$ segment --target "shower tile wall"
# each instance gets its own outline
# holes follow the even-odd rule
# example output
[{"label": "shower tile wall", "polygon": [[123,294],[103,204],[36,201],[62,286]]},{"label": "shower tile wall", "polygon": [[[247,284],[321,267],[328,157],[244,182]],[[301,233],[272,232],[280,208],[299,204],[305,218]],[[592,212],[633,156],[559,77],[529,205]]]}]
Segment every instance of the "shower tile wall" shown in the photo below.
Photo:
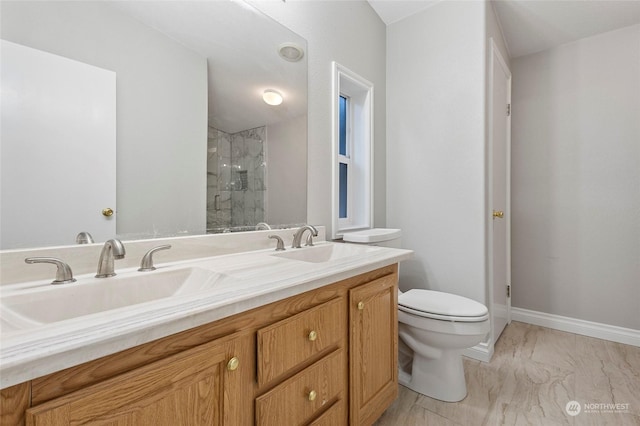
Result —
[{"label": "shower tile wall", "polygon": [[266,136],[266,127],[260,127],[254,129],[243,131],[232,135],[231,150],[231,156],[233,167],[231,175],[232,179],[231,202],[231,222],[232,226],[254,225],[264,221],[265,215],[264,203],[265,199],[265,177],[266,167],[264,151]]},{"label": "shower tile wall", "polygon": [[224,185],[230,181],[231,135],[209,126],[208,131],[207,160],[207,230],[211,229],[229,227],[231,223],[231,196],[229,190],[222,190],[229,185]]},{"label": "shower tile wall", "polygon": [[207,229],[211,229],[253,225],[264,221],[265,213],[265,207],[266,143],[266,128],[262,127],[231,134],[209,127],[208,138],[207,187]]}]

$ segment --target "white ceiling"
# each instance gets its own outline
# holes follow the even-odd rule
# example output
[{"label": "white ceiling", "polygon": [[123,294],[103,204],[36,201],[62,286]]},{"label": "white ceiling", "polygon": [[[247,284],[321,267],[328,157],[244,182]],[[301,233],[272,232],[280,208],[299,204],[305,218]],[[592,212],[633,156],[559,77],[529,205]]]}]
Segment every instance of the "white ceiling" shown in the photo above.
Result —
[{"label": "white ceiling", "polygon": [[[196,1],[190,2],[168,1],[124,1],[112,0],[111,5],[146,25],[159,31],[207,60],[208,76],[209,124],[218,129],[230,133],[276,123],[299,116],[307,111],[307,61],[305,56],[300,62],[289,62],[279,58],[278,49],[281,44],[294,43],[306,49],[306,41],[288,29],[243,2],[231,1]],[[261,98],[264,89],[274,89],[280,92],[286,101],[275,107],[266,105]]]},{"label": "white ceiling", "polygon": [[[511,57],[517,57],[545,50],[571,41],[635,24],[640,23],[640,0],[496,0],[492,2],[502,28]],[[367,0],[385,23],[389,25],[425,9],[441,0]]]},{"label": "white ceiling", "polygon": [[441,0],[367,0],[386,25],[394,23],[419,12],[440,1]]}]

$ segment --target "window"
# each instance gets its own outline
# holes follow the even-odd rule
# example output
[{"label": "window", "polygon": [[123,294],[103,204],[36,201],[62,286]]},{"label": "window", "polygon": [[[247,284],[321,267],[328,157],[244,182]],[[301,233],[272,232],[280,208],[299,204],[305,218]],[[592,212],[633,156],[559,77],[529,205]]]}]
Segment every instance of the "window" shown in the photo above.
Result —
[{"label": "window", "polygon": [[373,126],[373,85],[369,82],[342,66],[333,62],[333,153],[333,210],[332,233],[333,238],[340,238],[345,231],[368,228],[373,224],[372,212],[373,194],[372,188]]},{"label": "window", "polygon": [[339,98],[339,135],[338,152],[339,182],[339,215],[339,219],[349,219],[348,208],[350,204],[348,200],[349,190],[349,180],[350,156],[351,148],[348,146],[351,139],[348,133],[348,113],[349,101],[347,97],[340,95]]}]

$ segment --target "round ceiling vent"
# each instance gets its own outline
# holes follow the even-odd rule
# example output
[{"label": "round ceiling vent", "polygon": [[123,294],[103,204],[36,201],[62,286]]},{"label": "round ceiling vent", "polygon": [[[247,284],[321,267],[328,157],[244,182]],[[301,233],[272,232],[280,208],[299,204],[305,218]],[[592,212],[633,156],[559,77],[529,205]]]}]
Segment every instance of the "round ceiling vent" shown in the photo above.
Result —
[{"label": "round ceiling vent", "polygon": [[278,51],[280,56],[285,60],[292,62],[296,62],[302,59],[304,55],[304,51],[302,47],[294,43],[285,43],[280,45]]}]

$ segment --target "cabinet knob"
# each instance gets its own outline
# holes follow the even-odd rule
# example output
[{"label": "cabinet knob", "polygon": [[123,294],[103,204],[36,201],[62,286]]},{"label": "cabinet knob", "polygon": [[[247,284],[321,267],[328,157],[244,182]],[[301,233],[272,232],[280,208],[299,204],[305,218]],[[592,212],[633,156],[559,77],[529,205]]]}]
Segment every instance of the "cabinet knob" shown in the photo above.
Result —
[{"label": "cabinet knob", "polygon": [[238,368],[239,364],[239,359],[236,357],[234,357],[230,359],[227,364],[227,370],[230,371],[234,371]]},{"label": "cabinet knob", "polygon": [[363,310],[364,308],[364,302],[362,301],[360,301],[357,305],[358,310]]},{"label": "cabinet knob", "polygon": [[317,332],[313,330],[308,334],[308,340],[311,341],[315,341],[317,338]]},{"label": "cabinet knob", "polygon": [[109,208],[105,208],[102,210],[102,214],[106,217],[109,217],[113,215],[114,213],[113,209]]},{"label": "cabinet knob", "polygon": [[309,401],[313,401],[315,400],[317,396],[317,392],[315,390],[311,390],[308,395],[308,399]]}]

